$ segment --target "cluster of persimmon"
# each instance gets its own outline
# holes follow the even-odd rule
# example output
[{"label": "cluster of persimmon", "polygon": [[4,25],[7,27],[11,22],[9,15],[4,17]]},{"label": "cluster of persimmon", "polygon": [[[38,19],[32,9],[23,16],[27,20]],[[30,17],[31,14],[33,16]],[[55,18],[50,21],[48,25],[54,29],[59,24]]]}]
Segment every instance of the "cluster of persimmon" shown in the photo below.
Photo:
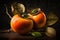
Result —
[{"label": "cluster of persimmon", "polygon": [[[19,13],[15,14],[11,19],[10,24],[13,31],[19,34],[25,34],[31,31],[33,27],[34,29],[35,26],[34,25],[35,22],[37,26],[35,27],[37,28],[43,28],[45,26],[46,22],[46,16],[44,12],[39,9],[41,8],[36,8],[38,9],[33,9],[33,10],[29,12],[31,13],[25,13],[27,14],[23,13],[21,14]],[[14,13],[16,12],[13,12],[14,10],[12,12]],[[34,21],[34,22],[33,23],[33,21]]]}]

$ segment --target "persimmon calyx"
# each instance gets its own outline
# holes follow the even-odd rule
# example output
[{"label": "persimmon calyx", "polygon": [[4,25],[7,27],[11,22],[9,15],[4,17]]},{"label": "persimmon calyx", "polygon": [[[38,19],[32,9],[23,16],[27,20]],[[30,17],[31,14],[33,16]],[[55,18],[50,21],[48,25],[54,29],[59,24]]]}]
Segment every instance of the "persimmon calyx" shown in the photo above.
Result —
[{"label": "persimmon calyx", "polygon": [[35,9],[33,9],[31,13],[35,15],[36,14],[37,14],[42,10],[39,8]]}]

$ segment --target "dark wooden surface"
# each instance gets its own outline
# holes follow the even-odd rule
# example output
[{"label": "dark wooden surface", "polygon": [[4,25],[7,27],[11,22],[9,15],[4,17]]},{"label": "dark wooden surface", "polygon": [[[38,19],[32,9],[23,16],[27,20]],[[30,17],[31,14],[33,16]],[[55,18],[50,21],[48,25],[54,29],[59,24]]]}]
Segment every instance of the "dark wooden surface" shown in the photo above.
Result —
[{"label": "dark wooden surface", "polygon": [[41,36],[43,37],[34,37],[30,35],[20,35],[12,31],[7,30],[4,30],[0,31],[0,39],[5,40],[56,40],[56,37],[51,38],[46,36],[46,35]]}]

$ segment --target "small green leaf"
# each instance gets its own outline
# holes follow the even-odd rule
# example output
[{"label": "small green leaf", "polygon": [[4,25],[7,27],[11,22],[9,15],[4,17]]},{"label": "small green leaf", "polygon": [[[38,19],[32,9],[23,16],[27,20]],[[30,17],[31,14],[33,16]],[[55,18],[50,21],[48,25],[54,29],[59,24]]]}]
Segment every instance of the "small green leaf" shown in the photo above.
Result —
[{"label": "small green leaf", "polygon": [[33,9],[31,13],[34,15],[38,14],[39,10],[37,9]]},{"label": "small green leaf", "polygon": [[38,11],[35,9],[31,11],[33,12],[31,13],[36,13]]},{"label": "small green leaf", "polygon": [[33,32],[31,33],[33,37],[39,37],[43,35],[39,32]]}]

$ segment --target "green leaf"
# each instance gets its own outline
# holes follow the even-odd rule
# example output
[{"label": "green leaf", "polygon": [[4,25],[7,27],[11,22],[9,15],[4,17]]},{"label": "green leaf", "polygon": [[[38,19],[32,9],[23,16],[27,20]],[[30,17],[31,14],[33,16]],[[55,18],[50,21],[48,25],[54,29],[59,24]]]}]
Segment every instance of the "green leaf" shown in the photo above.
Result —
[{"label": "green leaf", "polygon": [[32,14],[34,15],[38,14],[39,10],[40,11],[38,7],[37,9],[33,9],[31,13]]},{"label": "green leaf", "polygon": [[39,37],[43,35],[39,32],[33,32],[31,33],[33,37]]},{"label": "green leaf", "polygon": [[50,26],[54,24],[58,21],[58,19],[57,15],[52,12],[50,12],[47,16],[47,25]]}]

